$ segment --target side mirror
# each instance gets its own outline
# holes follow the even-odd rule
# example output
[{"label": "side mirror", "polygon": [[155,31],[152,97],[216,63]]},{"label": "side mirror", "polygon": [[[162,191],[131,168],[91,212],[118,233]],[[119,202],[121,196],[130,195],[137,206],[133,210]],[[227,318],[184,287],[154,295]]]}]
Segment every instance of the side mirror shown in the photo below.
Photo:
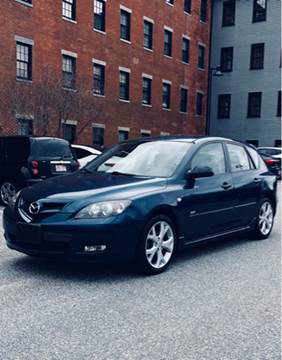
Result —
[{"label": "side mirror", "polygon": [[214,176],[214,173],[211,168],[207,166],[203,167],[197,167],[197,166],[187,172],[185,178],[188,180],[199,178],[210,177]]}]

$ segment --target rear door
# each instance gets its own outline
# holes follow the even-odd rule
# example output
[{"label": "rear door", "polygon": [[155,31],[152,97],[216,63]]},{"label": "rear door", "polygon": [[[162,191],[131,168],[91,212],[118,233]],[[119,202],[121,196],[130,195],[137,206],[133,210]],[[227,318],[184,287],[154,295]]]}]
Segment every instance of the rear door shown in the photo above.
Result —
[{"label": "rear door", "polygon": [[223,146],[221,142],[213,142],[202,146],[192,158],[189,168],[208,166],[212,168],[215,176],[195,179],[191,187],[186,190],[186,196],[184,196],[181,207],[185,213],[186,231],[185,237],[187,242],[210,236],[228,231],[234,227],[234,207],[236,202],[236,198],[233,187],[232,181],[232,177],[228,169],[226,158]]},{"label": "rear door", "polygon": [[235,218],[236,226],[240,227],[249,225],[252,219],[255,217],[257,209],[257,205],[261,197],[262,189],[262,180],[260,176],[260,170],[255,167],[244,146],[237,143],[226,142],[226,147],[229,159],[233,182],[234,189],[236,192],[236,205]]}]

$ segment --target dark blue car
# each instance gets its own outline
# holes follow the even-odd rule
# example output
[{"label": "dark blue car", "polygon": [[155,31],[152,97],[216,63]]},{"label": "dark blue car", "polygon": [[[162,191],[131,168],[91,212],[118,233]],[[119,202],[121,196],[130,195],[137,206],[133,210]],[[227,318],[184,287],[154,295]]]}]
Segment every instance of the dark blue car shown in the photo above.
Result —
[{"label": "dark blue car", "polygon": [[73,174],[51,179],[21,191],[4,211],[3,223],[8,247],[33,256],[65,258],[72,261],[91,261],[95,262],[116,261],[132,261],[147,273],[156,274],[165,270],[169,265],[176,251],[192,244],[236,233],[247,231],[257,239],[265,239],[271,234],[276,208],[276,177],[270,173],[261,158],[253,148],[231,140],[222,138],[212,138],[164,137],[160,138],[145,138],[126,142],[116,146],[101,155],[84,168]]}]

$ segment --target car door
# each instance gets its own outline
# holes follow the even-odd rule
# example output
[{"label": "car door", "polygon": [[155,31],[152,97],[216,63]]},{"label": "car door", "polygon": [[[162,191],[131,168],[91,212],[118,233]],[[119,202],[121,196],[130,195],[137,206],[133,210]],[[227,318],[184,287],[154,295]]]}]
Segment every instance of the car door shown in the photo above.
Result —
[{"label": "car door", "polygon": [[236,193],[235,220],[237,227],[247,226],[249,224],[256,214],[257,209],[257,205],[260,199],[262,191],[262,180],[260,176],[260,171],[253,165],[245,147],[237,143],[230,143],[226,143],[227,152],[229,159],[233,185]]},{"label": "car door", "polygon": [[185,224],[186,231],[185,238],[185,242],[188,242],[228,231],[234,226],[234,209],[236,198],[233,190],[232,177],[228,169],[226,158],[222,142],[213,142],[201,146],[192,159],[190,163],[189,168],[208,166],[211,167],[214,174],[212,177],[200,178],[193,180],[193,184],[188,187],[182,201],[182,209],[185,214]]}]

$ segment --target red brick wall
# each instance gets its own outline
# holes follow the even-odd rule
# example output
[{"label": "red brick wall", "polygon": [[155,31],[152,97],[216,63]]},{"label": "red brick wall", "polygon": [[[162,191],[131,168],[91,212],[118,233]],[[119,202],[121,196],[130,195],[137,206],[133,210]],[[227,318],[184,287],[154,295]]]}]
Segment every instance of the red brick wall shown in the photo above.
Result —
[{"label": "red brick wall", "polygon": [[[77,0],[77,24],[61,19],[61,0],[33,0],[33,7],[27,7],[14,0],[0,0],[0,80],[10,77],[15,79],[15,35],[26,37],[34,40],[33,53],[33,83],[38,78],[43,66],[50,65],[54,68],[54,76],[61,77],[61,49],[77,53],[77,77],[86,77],[89,81],[89,87],[92,88],[92,57],[106,62],[105,97],[98,100],[105,103],[107,109],[97,122],[106,125],[105,134],[106,145],[117,142],[117,126],[130,127],[130,138],[139,136],[141,129],[151,130],[154,136],[162,131],[174,134],[203,134],[205,126],[208,70],[210,19],[210,8],[207,24],[199,21],[200,0],[192,0],[192,15],[185,15],[183,8],[183,0],[176,0],[173,7],[166,4],[164,0],[107,0],[106,35],[93,31],[93,0]],[[132,9],[131,24],[131,44],[127,44],[119,40],[119,8],[120,4]],[[119,102],[119,66],[131,68],[130,104]],[[143,49],[143,15],[154,20],[154,44],[153,53]],[[152,92],[152,108],[141,106],[142,87],[142,73],[153,75]],[[173,59],[163,57],[163,34],[165,25],[173,29]],[[172,81],[171,111],[162,110],[162,79]],[[180,85],[189,86],[188,116],[179,113],[179,100]],[[190,36],[190,64],[186,65],[181,62],[181,47],[183,34]],[[7,114],[1,114],[0,122],[5,133],[16,132],[16,121]],[[197,60],[198,42],[206,44],[206,71],[197,69]],[[204,92],[204,112],[202,117],[195,116],[195,98],[197,89]],[[92,143],[92,130],[90,126],[78,139],[81,143]]]}]

